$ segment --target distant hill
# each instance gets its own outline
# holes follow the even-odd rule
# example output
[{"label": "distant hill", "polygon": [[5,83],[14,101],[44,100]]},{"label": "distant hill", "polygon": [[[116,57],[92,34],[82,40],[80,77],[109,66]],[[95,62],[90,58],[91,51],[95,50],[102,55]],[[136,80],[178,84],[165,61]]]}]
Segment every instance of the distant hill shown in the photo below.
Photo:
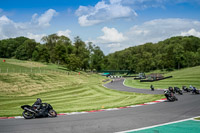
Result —
[{"label": "distant hill", "polygon": [[107,70],[131,70],[137,72],[147,72],[149,71],[158,69],[163,70],[163,69],[168,70],[178,69],[183,68],[196,66],[200,65],[200,38],[192,36],[179,36],[175,37],[172,37],[163,41],[161,41],[157,43],[148,43],[141,45],[132,47],[107,55],[104,60],[104,66],[105,64]]}]

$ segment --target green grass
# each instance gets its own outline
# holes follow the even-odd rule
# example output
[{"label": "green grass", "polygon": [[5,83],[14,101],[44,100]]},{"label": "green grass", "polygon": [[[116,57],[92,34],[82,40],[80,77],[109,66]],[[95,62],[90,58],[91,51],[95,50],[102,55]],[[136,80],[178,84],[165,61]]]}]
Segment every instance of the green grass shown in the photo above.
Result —
[{"label": "green grass", "polygon": [[[36,98],[41,98],[45,102],[50,103],[58,113],[65,112],[70,112],[85,111],[101,109],[102,107],[107,108],[111,108],[131,105],[143,103],[163,98],[163,95],[155,95],[139,94],[126,92],[122,92],[109,89],[102,86],[103,82],[101,81],[106,78],[96,74],[89,74],[82,72],[79,76],[79,74],[75,72],[68,74],[64,72],[66,72],[64,69],[60,70],[60,66],[52,65],[41,64],[36,62],[37,65],[44,68],[50,68],[55,71],[49,71],[45,73],[41,73],[27,72],[29,73],[21,72],[13,72],[5,73],[7,72],[0,73],[0,116],[16,116],[21,115],[23,111],[19,106],[26,104],[32,105],[36,100]],[[4,63],[0,61],[0,69],[3,66],[10,67],[10,65],[15,69],[23,69],[30,68],[30,62],[25,61],[11,60],[6,59]],[[54,72],[56,71],[63,71],[61,72]]]},{"label": "green grass", "polygon": [[174,87],[175,86],[182,88],[182,86],[186,86],[189,87],[189,85],[195,86],[196,88],[200,89],[200,66],[196,66],[198,67],[187,68],[170,72],[165,74],[164,76],[173,76],[173,78],[165,79],[160,81],[148,82],[141,82],[138,80],[133,80],[133,78],[130,78],[125,81],[125,85],[132,87],[139,88],[141,88],[150,89],[150,85],[153,84],[153,86],[157,89],[165,89],[169,87],[170,86]]},{"label": "green grass", "polygon": [[41,73],[58,72],[62,73],[64,72],[68,74],[76,74],[73,72],[67,71],[67,68],[57,65],[49,63],[47,64],[48,63],[43,63],[31,61],[25,61],[14,59],[6,59],[5,58],[6,62],[3,62],[4,59],[2,58],[0,58],[0,73]]},{"label": "green grass", "polygon": [[195,120],[200,120],[200,117],[196,117],[198,118],[195,118]]}]

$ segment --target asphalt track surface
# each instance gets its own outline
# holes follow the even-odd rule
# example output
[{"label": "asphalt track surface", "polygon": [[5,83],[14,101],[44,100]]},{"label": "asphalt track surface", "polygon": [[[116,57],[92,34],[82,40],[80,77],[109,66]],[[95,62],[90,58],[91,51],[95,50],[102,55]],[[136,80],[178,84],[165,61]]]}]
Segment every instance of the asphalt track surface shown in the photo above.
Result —
[{"label": "asphalt track surface", "polygon": [[141,89],[133,88],[125,86],[124,87],[123,81],[124,83],[124,79],[117,79],[115,80],[114,81],[114,82],[106,84],[105,86],[104,84],[105,87],[121,91],[132,92],[140,93],[151,94],[163,94],[163,90],[158,90],[152,91],[149,89]]},{"label": "asphalt track surface", "polygon": [[[179,100],[175,102],[162,102],[157,104],[147,105],[133,108],[119,109],[121,110],[106,111],[90,113],[75,115],[71,115],[59,116],[55,118],[44,118],[27,120],[23,119],[12,119],[0,120],[0,133],[44,133],[104,133],[109,133],[129,130],[161,124],[176,121],[193,117],[200,116],[200,95],[194,95],[190,93],[184,93],[184,95],[176,95]],[[106,84],[105,86],[110,88],[115,89],[122,91],[128,91],[137,92],[140,90],[124,86],[123,85],[123,80],[116,81]],[[162,91],[157,91],[152,92],[149,90],[142,90],[142,92],[147,93],[161,93]]]}]

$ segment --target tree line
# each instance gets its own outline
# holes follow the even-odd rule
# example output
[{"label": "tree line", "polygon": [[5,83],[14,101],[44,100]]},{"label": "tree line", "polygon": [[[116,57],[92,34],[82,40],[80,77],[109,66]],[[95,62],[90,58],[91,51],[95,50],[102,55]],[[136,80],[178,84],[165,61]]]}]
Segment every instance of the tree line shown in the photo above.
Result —
[{"label": "tree line", "polygon": [[192,36],[176,36],[157,43],[148,43],[141,45],[133,47],[128,48],[124,50],[113,53],[105,57],[104,62],[107,67],[107,69],[116,70],[131,70],[135,72],[146,72],[159,69],[160,70],[171,70],[200,65],[200,38]]},{"label": "tree line", "polygon": [[98,71],[103,70],[130,70],[134,72],[146,72],[159,69],[162,70],[170,70],[196,66],[200,64],[200,38],[192,36],[182,36],[172,37],[163,41],[156,43],[148,43],[141,45],[128,48],[105,56],[102,50],[97,46],[90,42],[86,44],[79,36],[75,37],[73,42],[67,37],[63,36],[59,36],[56,34],[51,34],[42,38],[43,44],[38,43],[31,39],[24,37],[20,37],[0,40],[0,58],[14,58],[22,60],[30,60],[51,63],[59,64],[64,66],[70,70],[94,70]]},{"label": "tree line", "polygon": [[45,36],[42,38],[43,44],[35,42],[35,40],[24,37],[11,38],[2,40],[0,40],[0,57],[3,58],[15,58],[21,60],[28,60],[44,62],[48,63],[52,63],[65,66],[65,67],[72,71],[79,70],[97,70],[97,71],[102,69],[101,65],[105,55],[104,54],[99,47],[95,45],[90,42],[87,44],[83,41],[78,36],[74,38],[74,44],[68,37],[64,36],[59,36],[56,34],[50,34],[52,35]]}]

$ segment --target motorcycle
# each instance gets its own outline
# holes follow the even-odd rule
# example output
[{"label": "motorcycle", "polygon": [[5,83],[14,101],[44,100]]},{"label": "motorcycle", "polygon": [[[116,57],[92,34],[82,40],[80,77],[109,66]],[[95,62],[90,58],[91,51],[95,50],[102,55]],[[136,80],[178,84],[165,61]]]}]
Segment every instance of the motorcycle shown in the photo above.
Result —
[{"label": "motorcycle", "polygon": [[152,92],[153,90],[154,92],[154,86],[152,84],[150,87]]},{"label": "motorcycle", "polygon": [[190,92],[192,90],[186,87],[187,86],[182,86],[182,90],[186,92]]},{"label": "motorcycle", "polygon": [[192,94],[200,94],[199,90],[198,90],[194,87],[193,86]]},{"label": "motorcycle", "polygon": [[164,91],[164,94],[168,101],[173,101],[171,102],[176,101],[177,101],[179,100],[175,97],[174,93],[168,90]]},{"label": "motorcycle", "polygon": [[175,94],[176,93],[177,93],[181,95],[183,95],[183,93],[181,89],[177,87],[174,87]]},{"label": "motorcycle", "polygon": [[42,103],[41,109],[39,110],[35,109],[37,108],[29,105],[24,105],[20,107],[24,110],[22,114],[25,119],[39,118],[42,117],[56,117],[57,115],[56,111],[54,110],[53,109],[53,108],[50,104],[46,103]]}]

